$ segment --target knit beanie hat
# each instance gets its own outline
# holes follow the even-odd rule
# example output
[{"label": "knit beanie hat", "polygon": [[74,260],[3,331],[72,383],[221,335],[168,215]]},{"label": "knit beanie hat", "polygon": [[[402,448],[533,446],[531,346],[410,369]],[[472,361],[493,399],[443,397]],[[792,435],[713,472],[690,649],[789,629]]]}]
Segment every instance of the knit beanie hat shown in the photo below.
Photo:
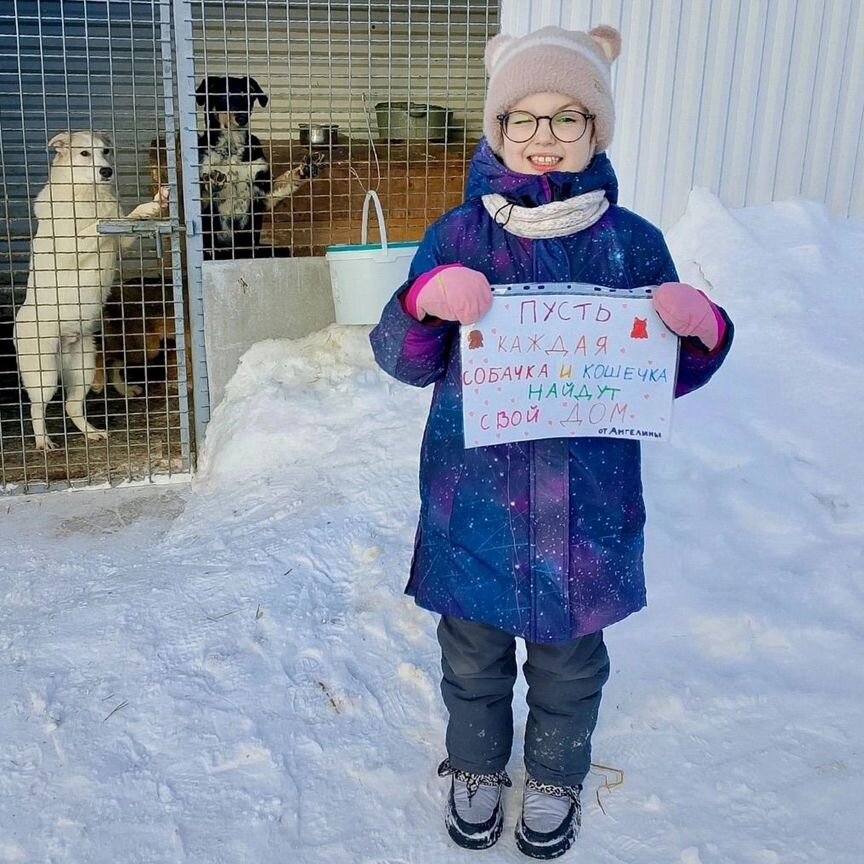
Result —
[{"label": "knit beanie hat", "polygon": [[501,34],[489,40],[485,52],[485,61],[489,82],[484,113],[484,134],[495,152],[500,153],[503,147],[503,137],[497,115],[504,113],[524,97],[541,92],[559,93],[571,97],[596,117],[594,121],[596,148],[598,152],[606,150],[611,142],[614,129],[614,107],[612,99],[610,76],[611,64],[620,54],[621,38],[617,29],[603,25],[586,32],[568,30],[555,26],[548,26],[519,37]]}]

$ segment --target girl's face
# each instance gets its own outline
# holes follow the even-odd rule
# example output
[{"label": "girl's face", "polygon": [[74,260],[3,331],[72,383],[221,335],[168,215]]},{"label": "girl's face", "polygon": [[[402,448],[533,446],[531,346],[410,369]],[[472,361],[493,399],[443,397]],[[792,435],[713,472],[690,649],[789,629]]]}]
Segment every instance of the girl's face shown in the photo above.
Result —
[{"label": "girl's face", "polygon": [[[588,113],[581,104],[559,93],[538,93],[525,97],[510,107],[507,113],[511,116],[505,128],[508,134],[504,134],[502,157],[504,163],[510,170],[520,173],[537,175],[552,172],[581,172],[594,156],[594,127],[593,120],[584,121],[578,113],[564,114],[560,112],[575,112]],[[567,139],[574,137],[584,130],[577,141],[562,141],[552,133],[553,120],[541,119],[536,123],[536,131],[527,140],[514,141],[507,137],[522,139],[531,133],[534,123],[528,115],[557,118],[553,123],[560,137]],[[516,112],[528,112],[518,116]]]}]

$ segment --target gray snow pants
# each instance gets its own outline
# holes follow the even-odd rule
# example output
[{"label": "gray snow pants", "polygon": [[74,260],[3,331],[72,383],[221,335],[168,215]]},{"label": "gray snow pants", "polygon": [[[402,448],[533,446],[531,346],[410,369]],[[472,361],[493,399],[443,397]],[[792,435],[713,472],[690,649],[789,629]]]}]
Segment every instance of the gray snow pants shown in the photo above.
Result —
[{"label": "gray snow pants", "polygon": [[[528,715],[523,756],[528,773],[540,782],[571,786],[581,783],[590,769],[591,737],[596,724],[602,688],[609,675],[609,660],[601,631],[564,644],[527,644],[527,659],[522,668],[528,685]],[[510,757],[513,738],[512,694],[517,675],[515,637],[492,627],[442,616],[437,630],[442,652],[442,695],[450,716],[445,740],[449,758],[454,769],[482,773],[503,770]]]}]

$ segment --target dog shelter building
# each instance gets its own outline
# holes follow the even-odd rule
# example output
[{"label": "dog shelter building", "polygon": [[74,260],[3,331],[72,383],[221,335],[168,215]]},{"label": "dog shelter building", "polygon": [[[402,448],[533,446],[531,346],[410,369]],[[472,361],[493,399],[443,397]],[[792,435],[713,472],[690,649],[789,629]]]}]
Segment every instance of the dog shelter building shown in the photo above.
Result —
[{"label": "dog shelter building", "polygon": [[[0,6],[0,165],[5,203],[0,240],[0,487],[23,491],[150,479],[191,472],[208,419],[244,349],[261,338],[304,335],[335,320],[325,250],[333,243],[358,243],[365,190],[377,187],[391,240],[417,240],[436,217],[461,200],[466,166],[482,125],[483,45],[499,28],[498,2],[378,2],[371,0],[232,2],[109,0],[17,0]],[[107,441],[89,440],[68,420],[60,393],[49,404],[46,426],[58,449],[35,449],[27,394],[19,379],[12,327],[26,294],[31,240],[37,230],[31,203],[48,180],[52,154],[47,144],[58,131],[95,130],[110,136],[116,187],[124,214],[167,186],[170,205],[160,219],[100,225],[100,231],[136,238],[121,258],[112,290],[95,329],[100,379],[85,400],[88,422],[109,432]],[[235,181],[211,155],[198,139],[216,117],[237,111],[231,97],[252,95],[248,128],[259,141],[272,178],[297,177],[271,208],[262,208],[261,230],[252,242],[229,236],[228,247],[215,256],[207,218],[215,175],[220,191]],[[244,193],[241,164],[231,194],[234,206]],[[233,116],[228,125],[241,134],[243,121]]]},{"label": "dog shelter building", "polygon": [[[429,224],[463,199],[467,168],[482,127],[485,43],[500,30],[518,34],[549,23],[583,29],[606,22],[621,30],[625,46],[613,78],[618,125],[611,155],[621,182],[620,202],[667,228],[683,213],[691,188],[704,185],[733,207],[801,195],[825,202],[835,215],[864,217],[864,148],[860,147],[864,98],[864,17],[861,0],[704,0],[296,0],[10,0],[0,5],[0,177],[4,199],[0,222],[0,490],[27,491],[135,481],[190,474],[209,419],[244,350],[260,339],[303,336],[335,321],[327,247],[361,242],[363,208],[369,189],[378,191],[390,242],[418,241]],[[12,326],[26,295],[31,242],[37,227],[31,203],[49,179],[50,141],[58,132],[97,130],[110,136],[113,177],[124,214],[166,189],[169,205],[157,220],[105,220],[101,235],[128,238],[107,301],[93,328],[99,360],[85,409],[90,423],[108,432],[107,440],[88,440],[70,421],[59,393],[49,405],[46,423],[57,449],[35,449],[28,397],[19,379]],[[219,250],[214,237],[221,207],[239,215],[248,207],[253,231],[223,225]],[[253,159],[242,140],[251,133],[261,144]]]}]

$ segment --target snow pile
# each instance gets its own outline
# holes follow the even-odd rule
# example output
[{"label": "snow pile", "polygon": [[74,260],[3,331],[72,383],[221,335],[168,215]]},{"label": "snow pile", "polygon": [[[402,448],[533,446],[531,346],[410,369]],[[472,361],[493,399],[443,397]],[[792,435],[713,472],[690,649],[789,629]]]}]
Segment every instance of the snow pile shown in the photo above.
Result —
[{"label": "snow pile", "polygon": [[[200,474],[190,490],[128,490],[13,500],[0,527],[7,551],[0,575],[0,691],[0,862],[255,862],[259,864],[422,864],[476,860],[448,843],[441,816],[446,784],[433,774],[445,737],[434,618],[403,597],[417,512],[417,458],[430,393],[399,385],[374,367],[366,328],[332,328],[303,340],[261,343],[247,353],[210,425]],[[699,190],[668,240],[683,275],[728,308],[738,328],[730,359],[706,389],[677,402],[670,443],[643,445],[648,511],[648,609],[606,631],[613,666],[595,738],[594,761],[624,772],[624,784],[610,791],[618,773],[599,768],[587,779],[585,827],[573,860],[652,864],[856,864],[863,856],[856,815],[864,792],[861,748],[864,635],[862,473],[858,448],[864,363],[859,346],[860,264],[864,224],[830,221],[821,207],[798,201],[732,212]],[[521,681],[514,702],[517,726],[505,834],[488,861],[522,862],[513,842],[525,708]],[[11,552],[21,535],[30,537],[26,551]]]}]

